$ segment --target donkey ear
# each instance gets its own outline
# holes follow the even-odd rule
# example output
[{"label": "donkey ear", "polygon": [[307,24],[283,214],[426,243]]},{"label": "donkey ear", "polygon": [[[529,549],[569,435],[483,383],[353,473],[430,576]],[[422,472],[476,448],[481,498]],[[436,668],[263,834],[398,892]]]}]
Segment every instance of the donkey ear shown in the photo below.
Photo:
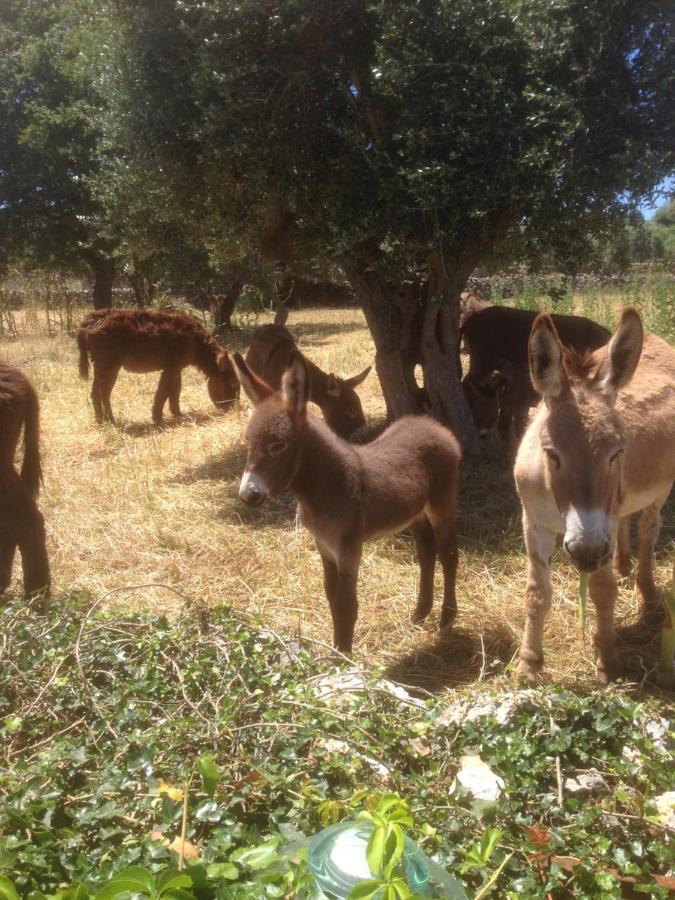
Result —
[{"label": "donkey ear", "polygon": [[288,414],[299,422],[305,421],[309,396],[309,374],[305,360],[300,354],[296,353],[292,356],[290,365],[282,377],[281,392],[285,407]]},{"label": "donkey ear", "polygon": [[606,358],[598,373],[597,382],[601,391],[609,397],[614,397],[618,391],[628,383],[632,377],[638,364],[642,352],[643,336],[643,329],[640,316],[636,309],[628,307],[623,310],[619,325],[608,345]]},{"label": "donkey ear", "polygon": [[363,382],[370,372],[373,366],[367,366],[361,373],[350,378],[344,380],[343,384],[348,387],[354,389],[360,385]]},{"label": "donkey ear", "polygon": [[274,393],[273,389],[253,372],[249,368],[240,353],[235,352],[232,357],[234,368],[239,381],[245,392],[254,405],[257,405]]},{"label": "donkey ear", "polygon": [[537,392],[546,400],[560,396],[568,380],[563,365],[563,348],[553,321],[549,314],[544,313],[537,316],[533,323],[529,341],[529,361],[532,384]]},{"label": "donkey ear", "polygon": [[225,373],[231,371],[233,367],[233,363],[227,350],[223,349],[218,355],[217,361],[217,365],[218,369],[221,373]]},{"label": "donkey ear", "polygon": [[341,387],[342,383],[339,377],[331,373],[327,375],[325,392],[330,398],[339,399],[341,392]]}]

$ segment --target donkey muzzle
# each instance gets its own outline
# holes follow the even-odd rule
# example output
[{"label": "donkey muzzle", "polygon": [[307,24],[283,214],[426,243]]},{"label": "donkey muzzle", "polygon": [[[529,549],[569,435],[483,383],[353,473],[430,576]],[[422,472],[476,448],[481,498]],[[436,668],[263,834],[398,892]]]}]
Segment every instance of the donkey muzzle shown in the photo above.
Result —
[{"label": "donkey muzzle", "polygon": [[611,555],[611,548],[609,520],[606,514],[600,510],[576,510],[571,507],[566,518],[566,529],[563,541],[563,549],[579,571],[589,573],[597,570],[607,563]]},{"label": "donkey muzzle", "polygon": [[245,472],[240,483],[239,496],[246,504],[253,506],[258,506],[262,505],[267,497],[267,490],[255,474],[249,472]]}]

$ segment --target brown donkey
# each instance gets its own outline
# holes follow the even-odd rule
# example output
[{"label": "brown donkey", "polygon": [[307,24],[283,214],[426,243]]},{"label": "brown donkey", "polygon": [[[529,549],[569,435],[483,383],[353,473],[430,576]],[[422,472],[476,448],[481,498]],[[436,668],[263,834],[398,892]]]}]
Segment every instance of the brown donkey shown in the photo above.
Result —
[{"label": "brown donkey", "polygon": [[423,621],[432,608],[435,561],[439,555],[444,575],[444,596],[440,622],[442,628],[454,620],[457,610],[455,591],[457,556],[455,525],[460,449],[452,433],[427,417],[405,417],[392,424],[381,436],[366,446],[354,446],[337,437],[322,421],[307,412],[310,389],[310,373],[305,359],[298,354],[282,377],[281,392],[276,392],[248,368],[241,355],[234,353],[234,361],[241,384],[255,407],[247,428],[248,456],[238,495],[248,504],[257,505],[288,490],[295,496],[302,522],[314,537],[323,564],[325,589],[331,611],[336,649],[351,653],[357,610],[357,580],[363,541],[410,528],[417,548],[420,567],[419,596],[412,620]]},{"label": "brown donkey", "polygon": [[528,557],[525,632],[521,648],[519,672],[533,682],[543,665],[543,627],[551,604],[550,559],[557,534],[563,534],[563,548],[579,570],[590,574],[590,594],[596,608],[597,628],[595,639],[598,678],[604,682],[618,675],[614,611],[617,588],[610,561],[621,517],[640,511],[637,583],[642,602],[642,616],[656,618],[658,595],[652,575],[652,555],[660,527],[660,512],[675,478],[675,350],[653,334],[643,335],[641,320],[636,310],[627,307],[608,346],[580,355],[562,345],[550,315],[540,315],[533,324],[529,345],[531,380],[543,399],[518,451],[514,473],[523,508],[523,524]]},{"label": "brown donkey", "polygon": [[79,371],[82,378],[89,378],[89,354],[92,358],[94,373],[91,395],[97,422],[114,422],[110,399],[120,368],[139,373],[162,370],[152,409],[152,419],[157,424],[161,424],[166,400],[173,415],[180,416],[179,401],[182,383],[182,369],[193,364],[207,376],[207,388],[212,401],[219,408],[228,407],[239,395],[239,385],[227,351],[192,317],[184,314],[145,310],[106,309],[90,313],[80,324],[77,335],[80,356]]},{"label": "brown donkey", "polygon": [[[50,579],[43,517],[35,503],[41,480],[41,469],[39,445],[39,404],[36,392],[27,378],[18,369],[0,362],[0,595],[5,591],[11,580],[12,566],[17,546],[21,554],[24,577],[24,588],[27,595],[48,594]],[[24,455],[20,476],[15,467],[14,460],[22,429],[24,429]]]},{"label": "brown donkey", "polygon": [[[355,390],[366,378],[372,367],[368,367],[358,375],[345,379],[326,373],[303,355],[309,375],[310,400],[320,407],[325,420],[335,433],[346,439],[366,424],[360,400]],[[246,358],[247,366],[274,389],[280,389],[282,377],[292,358],[300,353],[292,335],[284,326],[288,316],[288,310],[281,306],[275,317],[274,324],[261,326],[254,332]]]}]

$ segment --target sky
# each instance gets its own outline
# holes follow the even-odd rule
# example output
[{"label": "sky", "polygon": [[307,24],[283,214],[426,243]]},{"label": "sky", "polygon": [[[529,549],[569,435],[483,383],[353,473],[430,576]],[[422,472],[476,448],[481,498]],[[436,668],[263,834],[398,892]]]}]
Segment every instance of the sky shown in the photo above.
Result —
[{"label": "sky", "polygon": [[[653,205],[645,203],[640,208],[640,209],[646,219],[650,219],[659,208],[667,204],[669,201],[669,197],[662,197]],[[672,195],[675,191],[675,176],[671,176],[663,181],[659,187],[660,190],[667,191]]]}]

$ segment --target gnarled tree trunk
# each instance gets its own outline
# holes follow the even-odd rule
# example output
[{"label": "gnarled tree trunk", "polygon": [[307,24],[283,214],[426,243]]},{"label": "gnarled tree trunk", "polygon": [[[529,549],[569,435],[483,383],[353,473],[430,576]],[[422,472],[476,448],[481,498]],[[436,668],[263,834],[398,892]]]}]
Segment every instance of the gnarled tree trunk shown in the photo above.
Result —
[{"label": "gnarled tree trunk", "polygon": [[106,255],[96,249],[86,249],[81,251],[81,255],[92,269],[94,276],[93,300],[95,310],[112,307],[112,291],[115,274],[115,259]]},{"label": "gnarled tree trunk", "polygon": [[[376,368],[386,403],[388,416],[394,419],[406,414],[427,412],[451,428],[460,441],[467,456],[480,455],[480,442],[460,385],[461,373],[458,367],[459,299],[467,277],[459,268],[453,279],[439,274],[430,260],[431,273],[428,279],[416,277],[397,283],[379,268],[372,268],[359,262],[346,261],[345,266],[348,278],[359,298],[376,347]],[[415,376],[415,367],[419,364],[422,368],[424,383],[420,387]]]}]

